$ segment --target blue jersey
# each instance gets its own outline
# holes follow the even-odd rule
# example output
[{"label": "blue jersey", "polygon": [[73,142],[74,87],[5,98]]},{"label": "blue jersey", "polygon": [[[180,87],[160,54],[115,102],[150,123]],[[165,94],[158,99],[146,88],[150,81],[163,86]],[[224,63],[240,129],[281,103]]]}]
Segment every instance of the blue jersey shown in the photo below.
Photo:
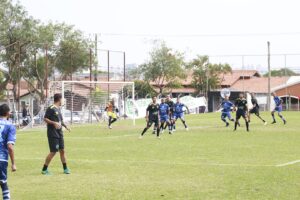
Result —
[{"label": "blue jersey", "polygon": [[278,107],[282,106],[282,101],[280,97],[276,96],[274,98],[275,106]]},{"label": "blue jersey", "polygon": [[175,104],[174,105],[174,110],[176,114],[179,114],[184,112],[183,108],[186,106],[182,103],[177,103]]},{"label": "blue jersey", "polygon": [[226,113],[231,111],[232,106],[233,108],[233,103],[229,101],[224,100],[224,102],[223,100],[221,104],[222,110],[222,112]]},{"label": "blue jersey", "polygon": [[3,119],[0,119],[0,161],[8,162],[8,144],[15,144],[16,138],[16,130],[15,126],[11,124],[12,123],[8,121]]},{"label": "blue jersey", "polygon": [[160,104],[159,108],[159,112],[160,116],[165,116],[169,114],[169,109],[170,109],[167,103],[164,103]]}]

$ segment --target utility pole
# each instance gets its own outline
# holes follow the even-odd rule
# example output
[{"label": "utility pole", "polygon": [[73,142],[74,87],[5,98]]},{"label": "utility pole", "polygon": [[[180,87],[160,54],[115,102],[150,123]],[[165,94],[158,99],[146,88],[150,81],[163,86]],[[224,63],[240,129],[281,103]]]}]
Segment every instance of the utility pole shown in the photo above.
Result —
[{"label": "utility pole", "polygon": [[271,109],[271,73],[270,58],[270,43],[268,40],[267,44],[268,48],[268,90],[267,105],[268,107],[267,108],[269,112]]},{"label": "utility pole", "polygon": [[[108,77],[107,78],[109,83],[110,81],[110,52],[108,49],[107,54],[107,65],[108,69],[106,70],[108,70],[107,75]],[[109,101],[110,95],[110,85],[108,82],[108,99]]]},{"label": "utility pole", "polygon": [[95,68],[94,81],[98,81],[98,64],[97,60],[98,56],[97,58],[98,54],[97,52],[98,50],[98,41],[97,32],[95,35],[95,60],[96,58],[95,62],[96,60],[95,64]]},{"label": "utility pole", "polygon": [[18,50],[18,112],[20,112],[20,95],[21,79],[21,44],[19,40],[18,45],[19,43]]},{"label": "utility pole", "polygon": [[123,72],[124,78],[124,82],[126,82],[126,54],[127,53],[123,52],[123,63],[124,61],[123,66],[124,64],[123,68],[124,66]]},{"label": "utility pole", "polygon": [[89,64],[90,66],[89,65],[90,75],[90,83],[92,80],[92,50],[90,47],[89,52]]},{"label": "utility pole", "polygon": [[45,81],[46,95],[46,100],[48,97],[48,44],[46,44],[45,47]]}]

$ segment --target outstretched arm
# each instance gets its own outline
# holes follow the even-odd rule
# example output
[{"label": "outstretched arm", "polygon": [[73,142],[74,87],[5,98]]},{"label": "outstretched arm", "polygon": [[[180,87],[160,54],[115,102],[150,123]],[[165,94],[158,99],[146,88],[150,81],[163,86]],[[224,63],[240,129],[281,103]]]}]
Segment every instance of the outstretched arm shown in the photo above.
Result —
[{"label": "outstretched arm", "polygon": [[11,168],[13,172],[17,170],[15,163],[14,150],[14,145],[11,143],[6,144],[8,145],[8,149],[9,155],[11,162]]}]

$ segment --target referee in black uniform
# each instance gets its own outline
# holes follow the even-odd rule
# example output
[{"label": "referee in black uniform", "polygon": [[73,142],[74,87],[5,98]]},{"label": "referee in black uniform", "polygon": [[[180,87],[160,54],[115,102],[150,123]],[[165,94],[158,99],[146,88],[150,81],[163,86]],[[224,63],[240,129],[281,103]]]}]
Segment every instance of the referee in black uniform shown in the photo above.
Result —
[{"label": "referee in black uniform", "polygon": [[49,107],[46,111],[44,118],[44,120],[47,124],[47,133],[50,152],[46,158],[45,163],[42,170],[42,174],[45,175],[50,175],[49,170],[48,172],[48,167],[51,161],[57,152],[61,153],[60,154],[61,161],[63,166],[64,174],[70,174],[70,170],[67,167],[65,154],[64,147],[64,139],[63,134],[62,127],[65,127],[70,133],[70,129],[64,124],[62,116],[60,109],[63,103],[62,95],[60,94],[55,94],[54,97],[54,104]]}]

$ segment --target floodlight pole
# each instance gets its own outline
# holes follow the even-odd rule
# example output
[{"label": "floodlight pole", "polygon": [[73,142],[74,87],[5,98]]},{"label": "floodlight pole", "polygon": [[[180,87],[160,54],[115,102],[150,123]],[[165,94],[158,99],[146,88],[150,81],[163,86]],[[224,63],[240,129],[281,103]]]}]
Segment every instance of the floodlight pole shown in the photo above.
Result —
[{"label": "floodlight pole", "polygon": [[268,92],[267,103],[268,107],[267,108],[269,112],[271,109],[271,73],[270,58],[270,43],[268,40],[267,44],[268,48]]}]

